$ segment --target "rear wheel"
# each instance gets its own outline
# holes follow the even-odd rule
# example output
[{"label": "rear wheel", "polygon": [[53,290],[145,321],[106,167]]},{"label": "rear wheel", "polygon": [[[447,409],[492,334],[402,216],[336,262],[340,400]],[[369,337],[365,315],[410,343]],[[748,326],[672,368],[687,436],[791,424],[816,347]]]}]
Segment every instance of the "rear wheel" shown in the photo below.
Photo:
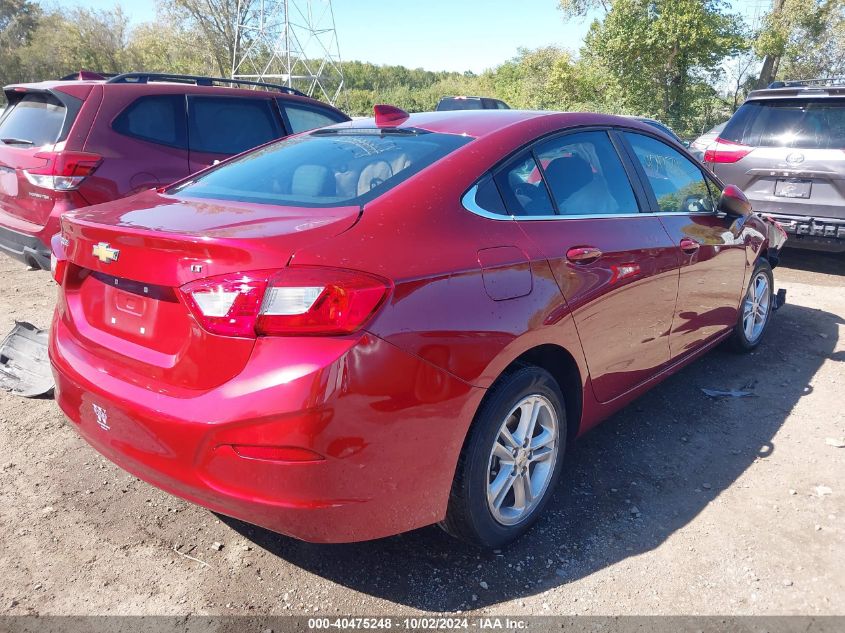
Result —
[{"label": "rear wheel", "polygon": [[757,347],[762,340],[774,306],[773,283],[773,275],[769,263],[762,258],[757,264],[751,277],[746,293],[740,306],[738,318],[731,340],[731,345],[736,351],[743,352],[751,351]]},{"label": "rear wheel", "polygon": [[440,526],[453,536],[483,547],[499,547],[519,537],[536,521],[549,499],[560,474],[566,443],[566,420],[562,394],[554,378],[543,369],[531,366],[521,368],[499,380],[479,410],[462,451],[452,488],[446,518]]}]

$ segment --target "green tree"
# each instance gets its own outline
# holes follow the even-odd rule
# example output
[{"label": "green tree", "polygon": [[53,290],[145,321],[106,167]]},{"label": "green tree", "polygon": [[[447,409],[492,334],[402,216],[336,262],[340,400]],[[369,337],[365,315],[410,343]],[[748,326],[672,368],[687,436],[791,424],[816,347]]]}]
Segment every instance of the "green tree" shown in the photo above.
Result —
[{"label": "green tree", "polygon": [[22,48],[28,45],[36,29],[42,14],[40,6],[28,0],[0,0],[0,79],[2,85],[25,80],[20,52]]},{"label": "green tree", "polygon": [[764,60],[756,85],[763,88],[777,77],[788,78],[815,78],[845,73],[845,2],[841,0],[774,0],[772,9],[765,17],[754,44],[754,51]]},{"label": "green tree", "polygon": [[740,17],[728,14],[724,0],[614,0],[603,21],[594,20],[586,39],[583,55],[606,70],[614,79],[628,108],[644,113],[652,113],[679,129],[689,127],[690,89],[694,84],[706,83],[719,73],[721,61],[741,49],[743,42]]}]

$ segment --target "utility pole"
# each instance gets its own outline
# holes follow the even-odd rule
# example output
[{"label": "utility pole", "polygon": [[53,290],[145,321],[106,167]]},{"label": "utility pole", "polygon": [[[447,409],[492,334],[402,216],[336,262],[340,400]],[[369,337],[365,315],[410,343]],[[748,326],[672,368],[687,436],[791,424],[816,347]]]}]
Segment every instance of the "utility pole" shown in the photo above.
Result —
[{"label": "utility pole", "polygon": [[238,0],[238,18],[231,76],[235,79],[243,79],[257,81],[280,82],[333,104],[337,102],[344,85],[343,74],[333,10],[331,0]]}]

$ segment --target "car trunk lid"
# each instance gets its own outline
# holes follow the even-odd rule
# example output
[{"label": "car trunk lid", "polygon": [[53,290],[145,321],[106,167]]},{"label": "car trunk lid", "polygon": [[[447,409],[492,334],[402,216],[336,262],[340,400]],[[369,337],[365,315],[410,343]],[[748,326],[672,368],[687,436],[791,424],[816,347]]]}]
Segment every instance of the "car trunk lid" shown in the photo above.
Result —
[{"label": "car trunk lid", "polygon": [[64,284],[64,302],[60,306],[60,317],[88,349],[109,360],[108,368],[126,373],[155,389],[210,389],[230,379],[243,369],[254,345],[254,339],[211,334],[201,327],[177,290],[186,283],[216,275],[283,268],[297,249],[349,229],[358,219],[360,208],[302,209],[248,203],[181,200],[149,191],[124,201],[89,208],[63,217],[62,232],[69,265]]}]

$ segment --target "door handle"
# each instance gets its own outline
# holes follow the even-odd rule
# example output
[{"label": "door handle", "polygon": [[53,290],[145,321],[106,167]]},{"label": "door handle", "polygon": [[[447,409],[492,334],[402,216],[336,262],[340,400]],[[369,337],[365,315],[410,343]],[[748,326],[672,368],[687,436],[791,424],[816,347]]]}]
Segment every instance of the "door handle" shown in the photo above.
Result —
[{"label": "door handle", "polygon": [[577,264],[588,264],[594,262],[600,258],[603,254],[600,249],[593,247],[575,247],[569,249],[566,254],[567,259],[571,262]]},{"label": "door handle", "polygon": [[700,249],[700,243],[693,239],[689,238],[683,238],[680,242],[680,247],[683,252],[690,254],[694,253]]}]

